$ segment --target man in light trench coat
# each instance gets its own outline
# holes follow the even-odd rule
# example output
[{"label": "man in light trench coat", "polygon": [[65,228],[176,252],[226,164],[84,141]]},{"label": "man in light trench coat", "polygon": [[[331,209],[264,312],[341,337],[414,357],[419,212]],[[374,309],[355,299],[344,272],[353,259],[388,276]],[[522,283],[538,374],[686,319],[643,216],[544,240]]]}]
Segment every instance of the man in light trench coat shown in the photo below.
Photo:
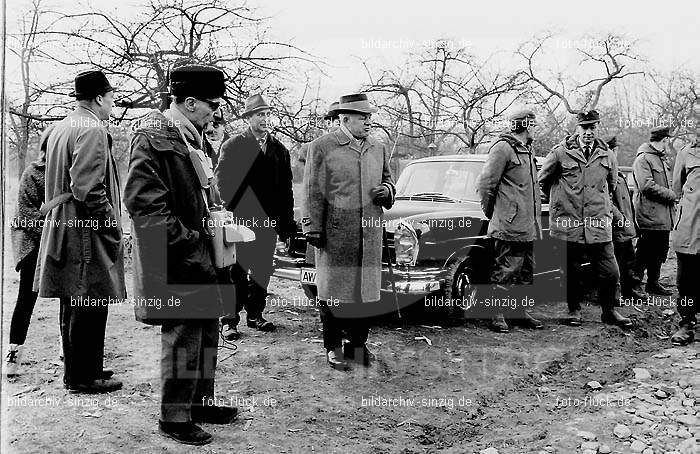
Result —
[{"label": "man in light trench coat", "polygon": [[[317,285],[327,362],[334,369],[347,370],[349,360],[368,366],[373,356],[366,347],[369,329],[363,304],[377,302],[380,298],[382,239],[382,208],[390,208],[394,203],[395,188],[389,168],[389,156],[386,147],[371,137],[371,114],[376,112],[365,94],[352,94],[341,97],[337,110],[341,123],[339,128],[311,142],[304,174],[304,196],[302,226],[308,243],[316,247]],[[349,342],[342,346],[342,328],[347,330]]]},{"label": "man in light trench coat", "polygon": [[34,285],[42,298],[60,298],[60,321],[64,355],[64,386],[71,392],[98,393],[108,392],[120,389],[123,383],[111,377],[111,372],[103,369],[105,330],[109,304],[119,303],[126,297],[124,271],[121,219],[121,203],[118,174],[111,151],[112,139],[106,127],[113,105],[115,91],[101,71],[87,71],[76,76],[74,95],[79,106],[56,126],[47,142],[45,202],[41,210],[46,216],[41,240]]}]

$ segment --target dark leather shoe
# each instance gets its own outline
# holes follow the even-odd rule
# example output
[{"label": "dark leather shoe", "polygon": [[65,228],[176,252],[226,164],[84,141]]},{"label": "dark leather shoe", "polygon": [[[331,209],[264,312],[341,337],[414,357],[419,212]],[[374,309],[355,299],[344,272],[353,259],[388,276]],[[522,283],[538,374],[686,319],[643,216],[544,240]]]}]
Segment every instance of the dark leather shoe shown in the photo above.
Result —
[{"label": "dark leather shoe", "polygon": [[103,369],[102,373],[100,374],[100,378],[104,380],[106,380],[112,378],[114,374],[113,370],[107,369]]},{"label": "dark leather shoe", "polygon": [[629,318],[625,317],[612,308],[603,312],[601,316],[601,321],[606,324],[618,326],[625,329],[632,328],[633,324]]},{"label": "dark leather shoe", "polygon": [[327,352],[327,361],[331,368],[338,370],[345,371],[349,369],[349,365],[344,359],[341,351],[338,349],[336,350],[332,350]]},{"label": "dark leather shoe", "polygon": [[236,326],[229,324],[227,324],[223,326],[222,336],[223,336],[225,340],[230,341],[234,341],[240,339],[240,334]]},{"label": "dark leather shoe", "polygon": [[247,326],[251,328],[258,329],[256,330],[266,332],[270,332],[275,331],[276,327],[272,322],[268,321],[261,316],[260,317],[251,319],[247,319]]},{"label": "dark leather shoe", "polygon": [[671,337],[671,341],[673,345],[678,346],[683,346],[688,345],[694,342],[695,334],[695,323],[682,323],[680,326],[678,331]]},{"label": "dark leather shoe", "polygon": [[579,310],[569,311],[567,318],[565,319],[565,323],[571,326],[581,326],[582,324],[582,318],[581,311]]},{"label": "dark leather shoe", "polygon": [[210,443],[212,440],[212,435],[201,428],[192,422],[167,422],[159,421],[159,432],[165,436],[179,442],[179,443],[191,445],[202,445]]},{"label": "dark leather shoe", "polygon": [[83,383],[69,383],[64,386],[68,389],[69,393],[75,393],[96,394],[112,392],[121,389],[123,385],[121,381],[109,378],[111,379],[95,379],[95,380]]},{"label": "dark leather shoe", "polygon": [[535,318],[526,311],[518,317],[520,318],[509,320],[511,324],[520,326],[525,328],[538,330],[544,328],[544,324],[539,320]]},{"label": "dark leather shoe", "polygon": [[191,413],[193,422],[199,423],[220,424],[231,424],[237,417],[238,411],[237,407],[218,406],[193,406]]},{"label": "dark leather shoe", "polygon": [[661,296],[670,296],[674,293],[662,285],[658,282],[654,282],[650,283],[647,283],[645,289],[647,293],[653,294]]},{"label": "dark leather shoe", "polygon": [[355,347],[349,343],[345,343],[343,346],[343,355],[345,359],[361,364],[368,367],[376,360],[376,356],[368,349],[366,345],[359,347]]},{"label": "dark leather shoe", "polygon": [[504,318],[503,314],[498,314],[492,318],[490,325],[491,330],[500,333],[509,333],[509,327]]}]

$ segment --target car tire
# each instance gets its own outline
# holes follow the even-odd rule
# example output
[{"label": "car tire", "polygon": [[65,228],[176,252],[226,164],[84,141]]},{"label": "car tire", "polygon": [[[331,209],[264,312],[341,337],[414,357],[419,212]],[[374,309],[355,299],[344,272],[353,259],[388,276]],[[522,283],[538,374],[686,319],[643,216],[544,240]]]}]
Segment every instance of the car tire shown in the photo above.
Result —
[{"label": "car tire", "polygon": [[[477,284],[477,276],[476,267],[471,259],[467,257],[460,257],[452,263],[448,269],[445,285],[444,295],[447,301],[453,302],[448,308],[448,316],[450,320],[458,322],[464,319],[468,311],[465,306],[472,308],[476,305],[478,297]],[[459,305],[453,304],[458,301]]]}]

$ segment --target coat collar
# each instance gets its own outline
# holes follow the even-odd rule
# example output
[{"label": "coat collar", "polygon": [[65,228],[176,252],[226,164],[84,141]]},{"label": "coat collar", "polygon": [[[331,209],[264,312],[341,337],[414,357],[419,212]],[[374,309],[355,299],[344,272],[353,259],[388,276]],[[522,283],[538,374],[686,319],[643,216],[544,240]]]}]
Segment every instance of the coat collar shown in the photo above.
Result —
[{"label": "coat collar", "polygon": [[646,142],[648,143],[644,143],[638,148],[637,155],[638,156],[645,153],[649,154],[653,154],[663,159],[666,156],[664,152],[655,148],[650,143]]},{"label": "coat collar", "polygon": [[375,145],[375,139],[371,135],[366,138],[363,143],[361,148],[357,139],[351,139],[346,132],[343,131],[342,125],[335,130],[331,132],[337,140],[340,146],[348,146],[359,153],[362,153]]},{"label": "coat collar", "polygon": [[[567,154],[568,154],[573,158],[585,164],[587,161],[583,152],[580,146],[579,137],[577,134],[566,137],[560,145],[564,147]],[[607,149],[607,145],[600,139],[596,138],[593,143],[592,153],[588,162],[591,162],[600,156],[602,156]]]}]

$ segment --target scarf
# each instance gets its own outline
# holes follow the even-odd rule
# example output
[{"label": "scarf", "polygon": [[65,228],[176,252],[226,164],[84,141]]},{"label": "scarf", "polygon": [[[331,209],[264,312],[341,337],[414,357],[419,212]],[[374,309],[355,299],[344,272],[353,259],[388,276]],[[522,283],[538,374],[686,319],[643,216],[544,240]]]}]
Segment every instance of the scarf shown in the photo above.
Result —
[{"label": "scarf", "polygon": [[201,150],[203,141],[201,133],[186,117],[177,107],[173,102],[168,109],[163,111],[163,115],[175,125],[183,134],[190,144]]}]

